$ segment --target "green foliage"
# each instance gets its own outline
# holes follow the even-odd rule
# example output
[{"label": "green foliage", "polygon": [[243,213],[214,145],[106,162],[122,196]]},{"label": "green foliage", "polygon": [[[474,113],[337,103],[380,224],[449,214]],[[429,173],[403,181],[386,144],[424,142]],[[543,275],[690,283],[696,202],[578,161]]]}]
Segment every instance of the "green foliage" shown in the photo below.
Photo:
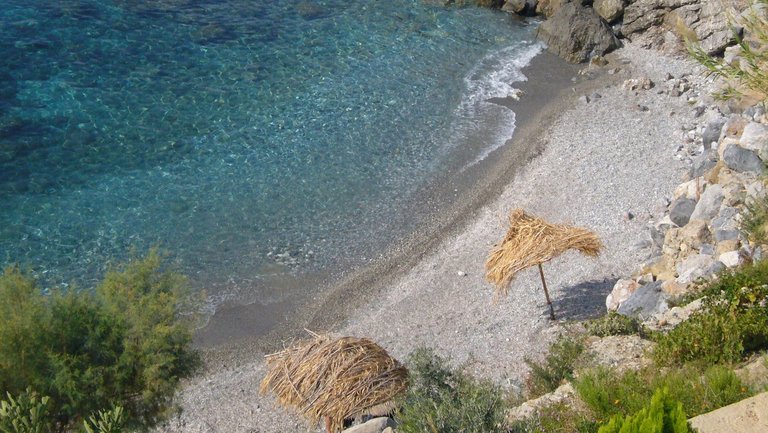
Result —
[{"label": "green foliage", "polygon": [[748,201],[746,206],[741,215],[740,229],[752,243],[759,245],[763,245],[768,244],[768,197],[764,197]]},{"label": "green foliage", "polygon": [[588,333],[600,337],[620,335],[626,335],[641,334],[642,327],[638,319],[619,314],[614,311],[610,311],[605,315],[597,319],[588,321],[585,325]]},{"label": "green foliage", "polygon": [[398,431],[404,433],[454,433],[465,432],[482,433],[501,432],[504,418],[504,400],[500,389],[486,381],[479,381],[460,371],[449,368],[446,361],[427,349],[418,349],[409,357],[410,385],[399,410],[395,417],[398,423]]},{"label": "green foliage", "polygon": [[525,360],[526,364],[530,367],[531,371],[526,384],[529,397],[534,398],[555,390],[558,387],[566,380],[572,380],[575,367],[577,362],[585,349],[583,342],[577,339],[561,336],[558,340],[551,344],[547,355],[544,361],[540,363],[535,362],[529,359]]},{"label": "green foliage", "polygon": [[616,416],[599,429],[599,433],[689,433],[690,431],[682,404],[670,396],[667,388],[656,390],[651,400],[650,405],[642,409],[635,414],[624,417]]},{"label": "green foliage", "polygon": [[574,408],[574,407],[564,403],[556,403],[539,409],[535,415],[525,420],[518,421],[512,424],[509,429],[510,433],[594,433],[598,430],[598,425],[590,415]]},{"label": "green foliage", "polygon": [[657,335],[657,345],[653,353],[654,360],[660,365],[671,365],[694,361],[701,361],[711,364],[738,362],[747,354],[768,348],[768,261],[762,261],[731,272],[725,272],[703,289],[704,300],[702,309],[668,333]]},{"label": "green foliage", "polygon": [[760,99],[764,101],[768,92],[768,44],[768,20],[754,11],[760,6],[768,6],[768,0],[756,0],[751,13],[746,16],[742,24],[745,32],[753,40],[749,41],[743,39],[734,29],[734,38],[741,50],[742,61],[731,64],[727,63],[722,59],[713,57],[698,45],[690,43],[688,49],[692,57],[707,68],[715,75],[724,78],[728,83],[728,87],[715,96],[721,99],[728,99],[739,96],[743,93],[742,90],[750,90],[760,95]]},{"label": "green foliage", "polygon": [[29,388],[14,398],[10,393],[7,393],[7,399],[0,402],[0,433],[48,433],[52,431],[51,426],[51,421],[48,415],[48,411],[50,399],[47,397],[40,397]]},{"label": "green foliage", "polygon": [[145,258],[133,260],[122,269],[109,271],[102,284],[93,291],[42,294],[33,281],[15,268],[8,268],[0,278],[0,297],[8,301],[0,304],[0,391],[20,395],[27,387],[50,397],[49,408],[56,430],[61,431],[80,423],[88,415],[116,405],[124,407],[126,424],[136,426],[151,426],[168,414],[172,407],[172,399],[181,379],[190,376],[199,364],[198,354],[191,348],[192,326],[179,315],[187,307],[184,280],[176,274],[162,270],[160,254],[153,250]]},{"label": "green foliage", "polygon": [[125,422],[124,415],[124,410],[119,405],[109,410],[101,410],[95,415],[91,415],[88,419],[84,421],[83,426],[86,433],[119,433],[123,431],[123,426]]},{"label": "green foliage", "polygon": [[581,399],[592,411],[596,419],[605,421],[616,415],[626,416],[641,410],[652,397],[654,390],[667,388],[674,399],[681,402],[686,412],[693,416],[707,412],[741,400],[750,396],[750,392],[733,371],[723,366],[712,366],[702,371],[692,365],[661,372],[658,368],[649,367],[639,371],[628,371],[622,374],[603,368],[583,372],[574,384]]}]

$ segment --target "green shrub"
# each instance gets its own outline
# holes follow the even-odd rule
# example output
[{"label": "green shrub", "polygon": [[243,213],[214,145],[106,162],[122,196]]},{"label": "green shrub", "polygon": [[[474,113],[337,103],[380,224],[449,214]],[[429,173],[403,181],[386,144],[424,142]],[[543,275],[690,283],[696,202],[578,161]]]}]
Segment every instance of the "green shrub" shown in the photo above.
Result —
[{"label": "green shrub", "polygon": [[48,415],[48,408],[50,400],[48,397],[40,397],[29,388],[14,398],[11,394],[7,393],[7,399],[0,402],[0,433],[48,433],[52,431],[51,424],[51,420]]},{"label": "green shrub", "polygon": [[603,368],[583,372],[574,384],[581,399],[593,412],[597,420],[605,421],[616,415],[630,415],[642,409],[651,398],[654,391],[661,388],[669,389],[672,397],[683,404],[684,410],[692,416],[699,415],[741,400],[750,396],[751,392],[731,370],[723,366],[712,366],[703,370],[690,365],[680,368],[674,368],[661,372],[658,368],[648,367],[642,370],[619,373]]},{"label": "green shrub", "polygon": [[660,365],[671,365],[694,361],[699,361],[711,364],[738,362],[747,354],[768,348],[768,284],[768,261],[762,261],[731,272],[723,272],[719,279],[714,281],[704,288],[703,293],[706,297],[701,310],[696,312],[687,320],[665,334],[659,334],[656,338],[658,343],[653,353],[654,360]]},{"label": "green shrub", "polygon": [[123,431],[123,426],[125,422],[123,409],[119,405],[109,410],[100,410],[96,415],[91,415],[88,419],[84,421],[83,426],[86,433],[119,433]]},{"label": "green shrub", "polygon": [[526,384],[527,391],[530,398],[534,398],[553,391],[567,380],[572,380],[574,370],[578,361],[585,349],[583,342],[575,338],[561,336],[560,338],[550,345],[548,354],[543,362],[539,363],[533,361],[529,359],[525,360],[526,364],[530,367],[531,371]]},{"label": "green shrub", "polygon": [[741,215],[741,220],[739,226],[741,230],[752,243],[759,245],[763,245],[768,244],[768,197],[764,197],[748,201],[744,210]]},{"label": "green shrub", "polygon": [[682,404],[670,396],[669,391],[665,388],[656,391],[651,399],[650,405],[634,414],[626,417],[618,416],[611,419],[609,423],[599,428],[599,433],[689,433],[690,431]]},{"label": "green shrub", "polygon": [[768,0],[755,0],[753,12],[747,15],[742,24],[746,34],[752,38],[752,42],[742,39],[735,30],[734,37],[741,50],[741,55],[744,61],[731,64],[727,63],[722,59],[711,56],[698,45],[689,44],[689,52],[693,58],[709,69],[715,75],[724,78],[728,84],[727,88],[715,96],[721,99],[728,99],[742,94],[745,89],[757,93],[760,99],[764,101],[768,92],[768,44],[768,20],[754,11],[761,6],[768,6]]},{"label": "green shrub", "polygon": [[641,334],[642,327],[638,319],[619,314],[614,311],[611,311],[607,314],[600,318],[588,321],[585,325],[588,333],[600,337],[620,335],[626,335]]},{"label": "green shrub", "polygon": [[489,382],[476,380],[458,370],[454,370],[448,367],[446,361],[435,355],[430,349],[418,349],[409,358],[410,386],[395,417],[398,423],[398,431],[404,433],[421,433],[428,432],[451,433],[469,432],[480,433],[501,432],[504,419],[504,399],[501,390]]},{"label": "green shrub", "polygon": [[138,427],[151,426],[168,414],[172,407],[172,399],[181,379],[190,376],[199,364],[199,356],[191,347],[191,325],[179,316],[187,298],[184,280],[176,274],[162,270],[160,254],[153,250],[145,258],[133,260],[120,270],[110,271],[96,290],[42,295],[32,279],[25,276],[16,268],[8,268],[0,278],[0,298],[7,300],[0,304],[0,391],[19,395],[28,387],[43,395],[50,396],[49,409],[56,431],[62,431],[80,423],[89,415],[116,405],[124,406],[126,425]]},{"label": "green shrub", "polygon": [[518,421],[512,424],[509,429],[509,433],[597,433],[598,425],[589,414],[578,410],[572,406],[565,403],[557,403],[539,409],[535,415],[527,419]]}]

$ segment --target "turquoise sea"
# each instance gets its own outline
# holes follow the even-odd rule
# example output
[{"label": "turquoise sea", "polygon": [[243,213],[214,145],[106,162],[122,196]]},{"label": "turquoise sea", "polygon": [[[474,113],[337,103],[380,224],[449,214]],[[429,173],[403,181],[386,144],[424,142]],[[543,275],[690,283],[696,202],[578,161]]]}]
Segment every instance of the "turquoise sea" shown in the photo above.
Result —
[{"label": "turquoise sea", "polygon": [[509,95],[516,83],[526,78],[519,72],[541,49],[532,36],[535,27],[514,21],[507,13],[478,8],[443,8],[418,0],[278,0],[0,0],[0,264],[19,262],[48,285],[88,287],[100,279],[109,263],[125,259],[132,248],[142,251],[159,244],[196,287],[206,289],[210,309],[227,300],[269,302],[281,297],[274,281],[313,272],[334,273],[362,266],[393,242],[416,228],[419,192],[484,158],[513,134],[515,114],[487,100]]}]

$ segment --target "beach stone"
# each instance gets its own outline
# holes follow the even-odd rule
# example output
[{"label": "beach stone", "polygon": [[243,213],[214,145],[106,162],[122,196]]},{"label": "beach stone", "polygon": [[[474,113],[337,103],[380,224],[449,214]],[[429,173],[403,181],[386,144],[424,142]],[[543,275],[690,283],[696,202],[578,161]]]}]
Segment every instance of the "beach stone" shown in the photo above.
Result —
[{"label": "beach stone", "polygon": [[716,216],[719,211],[724,198],[723,189],[720,185],[715,184],[707,187],[701,195],[693,212],[690,217],[691,220],[710,220]]},{"label": "beach stone", "polygon": [[620,42],[606,22],[591,8],[582,6],[575,3],[569,3],[564,5],[547,20],[540,25],[537,32],[537,37],[546,43],[550,51],[573,63],[580,63],[584,62],[594,55],[603,55],[621,46]]},{"label": "beach stone", "polygon": [[711,241],[712,237],[706,221],[696,219],[692,219],[685,226],[680,229],[679,236],[680,242],[685,244],[692,249],[700,249],[705,244]]},{"label": "beach stone", "polygon": [[[650,78],[646,77],[639,77],[626,80],[623,82],[622,87],[625,90],[633,91],[640,90],[649,90],[655,86],[655,84]],[[640,111],[646,111],[645,109]]]},{"label": "beach stone", "polygon": [[738,266],[744,263],[744,261],[739,252],[740,251],[731,251],[722,254],[718,257],[719,261],[723,263],[727,268],[733,268]]},{"label": "beach stone", "polygon": [[676,277],[674,269],[675,262],[673,258],[667,255],[662,255],[642,268],[641,273],[649,273],[655,276],[656,281],[673,279]]},{"label": "beach stone", "polygon": [[728,168],[738,172],[752,172],[761,173],[765,170],[765,165],[755,152],[744,148],[734,143],[730,143],[725,149],[723,153],[723,160]]},{"label": "beach stone", "polygon": [[760,158],[765,162],[768,158],[768,126],[754,122],[750,122],[745,127],[741,136],[739,145],[744,148],[756,152]]},{"label": "beach stone", "polygon": [[690,286],[690,284],[682,284],[673,279],[671,279],[662,282],[661,288],[664,293],[671,297],[675,297],[687,293]]},{"label": "beach stone", "polygon": [[615,284],[611,292],[606,299],[606,307],[608,311],[614,311],[634,293],[640,286],[636,281],[629,279],[619,279]]},{"label": "beach stone", "polygon": [[678,264],[676,268],[678,273],[677,282],[681,284],[686,284],[694,282],[698,279],[708,277],[720,271],[724,268],[723,264],[710,255],[700,254],[695,254],[688,257]]},{"label": "beach stone", "polygon": [[391,427],[393,428],[396,427],[394,422],[391,418],[387,417],[377,417],[379,418],[374,418],[364,423],[350,428],[343,431],[343,433],[382,433],[386,428]]},{"label": "beach stone", "polygon": [[712,142],[718,142],[721,132],[726,121],[726,118],[722,116],[719,116],[715,118],[708,121],[702,133],[702,138],[705,149],[711,149]]},{"label": "beach stone", "polygon": [[693,179],[703,176],[708,171],[715,167],[719,159],[719,156],[716,150],[709,149],[694,158],[689,175]]},{"label": "beach stone", "polygon": [[618,313],[626,316],[638,318],[642,320],[649,318],[655,314],[662,313],[668,309],[666,301],[667,297],[661,288],[662,282],[658,281],[640,287],[625,301],[621,304],[617,310]]},{"label": "beach stone", "polygon": [[623,15],[627,2],[624,0],[594,0],[593,7],[601,17],[609,23],[612,23],[616,21]]},{"label": "beach stone", "polygon": [[691,426],[699,433],[765,433],[768,429],[768,395],[768,391],[718,409],[711,412],[694,417],[689,420]]},{"label": "beach stone", "polygon": [[730,240],[725,240],[717,243],[716,251],[719,255],[727,252],[738,250],[740,246],[740,242],[739,239],[728,239]]},{"label": "beach stone", "polygon": [[679,198],[672,202],[669,209],[669,215],[672,222],[681,227],[686,225],[690,219],[690,217],[694,210],[697,202],[694,200],[682,197],[684,198]]},{"label": "beach stone", "polygon": [[678,185],[675,189],[673,195],[674,199],[682,198],[686,198],[694,200],[697,200],[700,192],[704,190],[708,184],[706,180],[702,178],[696,178]]}]

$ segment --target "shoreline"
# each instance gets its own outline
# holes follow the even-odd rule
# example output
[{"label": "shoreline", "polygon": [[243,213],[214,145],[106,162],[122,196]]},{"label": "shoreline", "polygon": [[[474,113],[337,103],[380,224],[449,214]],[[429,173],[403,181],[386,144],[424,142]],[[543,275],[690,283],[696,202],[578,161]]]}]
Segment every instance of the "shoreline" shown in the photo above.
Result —
[{"label": "shoreline", "polygon": [[[519,207],[553,222],[585,226],[597,232],[605,244],[605,252],[595,261],[570,252],[544,265],[558,320],[582,320],[605,310],[605,297],[619,277],[627,274],[650,253],[647,226],[664,214],[667,199],[689,166],[675,157],[677,147],[696,118],[694,106],[685,98],[673,98],[659,89],[627,90],[620,85],[625,79],[647,77],[660,84],[668,72],[677,77],[694,71],[692,62],[630,45],[606,57],[611,61],[593,78],[565,84],[566,94],[545,103],[543,111],[516,130],[512,142],[531,140],[523,166],[515,170],[508,166],[507,151],[490,156],[500,159],[496,181],[477,185],[487,189],[488,202],[464,215],[440,240],[433,240],[410,262],[389,269],[380,287],[372,287],[356,306],[345,304],[344,317],[337,317],[335,331],[345,335],[370,337],[400,361],[419,346],[427,346],[478,377],[490,379],[510,390],[520,387],[527,371],[524,360],[541,356],[560,328],[548,320],[548,312],[535,269],[523,271],[512,283],[509,296],[493,303],[493,288],[484,281],[483,263],[492,245],[504,235],[508,211]],[[318,432],[294,413],[278,406],[272,396],[259,396],[257,388],[266,371],[261,356],[270,344],[253,342],[206,352],[208,372],[188,382],[178,398],[184,413],[158,430],[165,432],[249,432]],[[341,291],[323,300],[328,306],[348,292]],[[613,67],[620,71],[612,76],[604,73]],[[317,323],[308,315],[304,323]]]},{"label": "shoreline", "polygon": [[[460,173],[446,173],[418,197],[421,207],[439,209],[428,212],[418,231],[395,242],[370,263],[338,278],[329,276],[298,278],[283,283],[294,287],[320,284],[319,296],[307,294],[303,300],[291,300],[269,305],[259,303],[228,305],[210,318],[208,324],[199,330],[196,336],[197,345],[206,352],[206,358],[216,363],[226,359],[231,363],[248,362],[254,350],[265,353],[280,349],[282,342],[295,338],[304,338],[304,329],[326,331],[336,329],[346,321],[350,312],[363,306],[380,291],[391,283],[393,276],[402,274],[415,266],[441,243],[457,235],[472,220],[479,209],[496,199],[517,171],[523,168],[542,151],[544,145],[534,138],[542,123],[552,119],[565,107],[568,96],[575,100],[573,89],[574,85],[589,86],[584,82],[574,84],[580,66],[570,64],[543,49],[522,71],[527,77],[526,81],[514,83],[523,93],[521,100],[503,99],[491,101],[514,111],[516,116],[513,136],[507,139],[505,145],[491,152],[489,156]],[[247,331],[260,314],[275,322],[267,332],[255,336]],[[279,317],[289,314],[295,317],[280,321]]]}]

